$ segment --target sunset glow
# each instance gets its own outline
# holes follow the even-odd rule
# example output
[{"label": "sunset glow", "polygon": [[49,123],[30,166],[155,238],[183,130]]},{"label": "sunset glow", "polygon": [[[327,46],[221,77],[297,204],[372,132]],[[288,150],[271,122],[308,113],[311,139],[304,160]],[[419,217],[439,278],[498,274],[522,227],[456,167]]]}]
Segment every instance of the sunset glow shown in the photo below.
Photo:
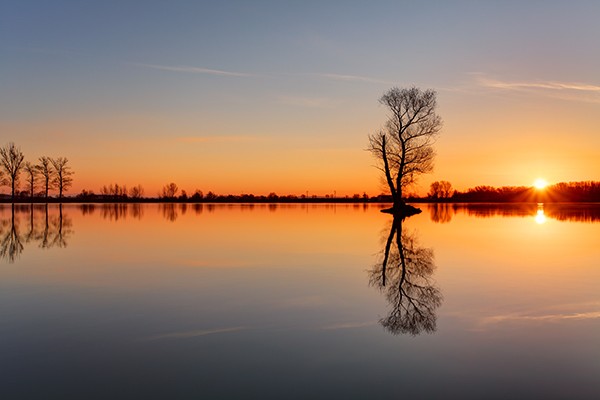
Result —
[{"label": "sunset glow", "polygon": [[[0,146],[14,140],[31,161],[43,155],[68,157],[75,174],[69,196],[115,182],[130,187],[141,183],[147,195],[155,195],[166,183],[173,182],[190,194],[197,189],[225,194],[259,193],[327,195],[380,194],[384,189],[367,148],[367,136],[381,128],[388,117],[377,100],[390,86],[431,88],[438,92],[438,112],[445,124],[435,145],[436,158],[434,172],[420,178],[412,191],[424,195],[433,181],[447,180],[459,191],[479,185],[528,186],[540,171],[551,182],[595,180],[600,173],[598,113],[600,54],[595,51],[600,31],[596,16],[600,14],[600,3],[548,4],[533,29],[527,15],[538,14],[538,3],[464,3],[432,7],[426,3],[382,2],[376,7],[363,2],[341,9],[335,2],[303,2],[284,6],[276,2],[237,2],[231,6],[217,2],[92,2],[83,6],[67,2],[22,1],[5,3],[0,14],[2,63],[0,105]],[[409,44],[396,39],[413,37]],[[407,23],[397,24],[399,14]]]},{"label": "sunset glow", "polygon": [[534,181],[533,185],[536,189],[541,190],[545,188],[548,184],[549,183],[545,180],[541,178],[539,178]]}]

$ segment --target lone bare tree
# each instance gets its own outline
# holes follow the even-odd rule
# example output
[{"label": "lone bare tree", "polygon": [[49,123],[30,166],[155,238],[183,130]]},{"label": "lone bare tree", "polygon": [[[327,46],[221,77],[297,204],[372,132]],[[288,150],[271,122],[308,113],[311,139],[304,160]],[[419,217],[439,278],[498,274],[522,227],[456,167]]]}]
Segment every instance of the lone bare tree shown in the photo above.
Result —
[{"label": "lone bare tree", "polygon": [[4,147],[0,148],[0,162],[3,168],[6,172],[8,176],[7,184],[11,187],[11,198],[14,202],[15,191],[18,187],[18,182],[20,173],[23,167],[24,156],[20,149],[12,141]]},{"label": "lone bare tree", "polygon": [[50,158],[45,156],[39,157],[39,163],[36,167],[44,183],[45,195],[46,200],[48,198],[48,194],[52,184],[54,175],[54,171],[52,167],[52,163]]},{"label": "lone bare tree", "polygon": [[171,182],[163,187],[162,192],[162,197],[165,199],[174,199],[178,191],[178,187],[175,183]]},{"label": "lone bare tree", "polygon": [[35,165],[34,165],[27,161],[25,163],[23,168],[26,174],[27,180],[27,190],[29,193],[31,198],[33,199],[35,190],[35,184],[37,179],[38,171],[38,170]]},{"label": "lone bare tree", "polygon": [[55,159],[51,159],[51,163],[55,170],[54,183],[56,187],[59,191],[59,199],[62,199],[63,195],[63,192],[67,190],[72,184],[73,180],[72,176],[73,172],[68,165],[67,167],[68,159],[64,157],[59,157]]},{"label": "lone bare tree", "polygon": [[422,90],[416,87],[400,89],[395,87],[383,94],[379,101],[388,108],[388,119],[383,129],[376,133],[369,135],[369,150],[380,162],[379,168],[383,171],[392,196],[394,205],[390,211],[394,213],[407,213],[407,208],[402,197],[404,190],[415,182],[418,175],[432,171],[435,153],[432,146],[442,127],[442,121],[436,112],[436,92],[432,90]]}]

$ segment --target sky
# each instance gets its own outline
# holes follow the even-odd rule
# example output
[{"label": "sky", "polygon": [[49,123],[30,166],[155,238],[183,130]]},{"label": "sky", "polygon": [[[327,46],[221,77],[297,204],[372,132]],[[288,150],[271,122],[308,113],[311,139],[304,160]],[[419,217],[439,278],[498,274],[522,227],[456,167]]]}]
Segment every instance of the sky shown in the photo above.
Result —
[{"label": "sky", "polygon": [[478,185],[531,185],[539,177],[552,183],[600,179],[600,54],[598,50],[600,2],[590,1],[178,1],[60,1],[0,0],[0,145],[15,141],[30,162],[41,156],[67,157],[75,173],[70,195],[115,183],[130,186],[142,184],[148,197],[157,194],[165,183],[173,182],[191,194],[197,189],[223,194],[266,193],[324,195],[380,194],[384,189],[375,161],[367,150],[368,135],[385,125],[386,109],[377,101],[389,88],[414,86],[437,91],[438,111],[445,124],[435,146],[437,154],[434,173],[422,177],[412,191],[425,195],[432,180],[449,180],[459,191]]}]

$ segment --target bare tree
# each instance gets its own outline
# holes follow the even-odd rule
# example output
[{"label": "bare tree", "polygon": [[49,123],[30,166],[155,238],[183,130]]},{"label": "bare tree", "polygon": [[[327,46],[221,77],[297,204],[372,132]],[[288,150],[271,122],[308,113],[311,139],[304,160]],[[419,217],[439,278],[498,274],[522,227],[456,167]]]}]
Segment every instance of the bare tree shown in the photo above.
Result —
[{"label": "bare tree", "polygon": [[126,185],[120,185],[117,183],[108,186],[104,185],[101,189],[101,194],[106,197],[109,197],[113,199],[126,199],[128,195],[128,191]]},{"label": "bare tree", "polygon": [[141,199],[143,195],[144,191],[144,190],[142,186],[138,184],[130,189],[129,192],[129,196],[133,199]]},{"label": "bare tree", "polygon": [[435,154],[432,146],[436,137],[441,130],[442,120],[436,113],[436,92],[432,90],[423,91],[415,87],[407,89],[401,89],[394,87],[388,91],[380,98],[379,102],[388,108],[388,119],[383,129],[376,133],[368,136],[370,144],[368,149],[380,162],[379,168],[383,171],[393,199],[394,205],[392,211],[396,213],[406,212],[406,206],[402,198],[404,189],[412,185],[420,174],[431,172],[433,168],[433,161]]},{"label": "bare tree", "polygon": [[23,167],[24,156],[20,149],[12,141],[4,147],[0,148],[0,162],[4,170],[8,176],[8,181],[6,182],[11,188],[11,198],[14,202],[15,191],[18,187],[18,183],[20,172]]},{"label": "bare tree", "polygon": [[452,186],[450,182],[446,181],[435,181],[430,186],[430,190],[428,196],[432,199],[447,199],[451,197],[453,193]]},{"label": "bare tree", "polygon": [[59,199],[62,199],[63,195],[63,192],[67,190],[72,184],[73,180],[72,176],[73,172],[69,166],[67,166],[68,160],[66,157],[59,157],[55,159],[51,159],[51,163],[55,170],[54,183],[59,191]]},{"label": "bare tree", "polygon": [[25,162],[24,166],[23,168],[27,176],[27,190],[29,193],[31,198],[33,199],[35,191],[35,184],[37,179],[38,171],[38,170],[35,165],[34,165],[29,162]]},{"label": "bare tree", "polygon": [[52,188],[54,173],[55,172],[52,167],[52,163],[50,158],[46,156],[43,156],[38,159],[40,163],[36,167],[39,173],[39,174],[43,181],[45,193],[45,198],[48,198],[49,189]]},{"label": "bare tree", "polygon": [[175,183],[171,182],[163,187],[162,193],[162,197],[166,199],[174,199],[178,191],[178,187]]}]

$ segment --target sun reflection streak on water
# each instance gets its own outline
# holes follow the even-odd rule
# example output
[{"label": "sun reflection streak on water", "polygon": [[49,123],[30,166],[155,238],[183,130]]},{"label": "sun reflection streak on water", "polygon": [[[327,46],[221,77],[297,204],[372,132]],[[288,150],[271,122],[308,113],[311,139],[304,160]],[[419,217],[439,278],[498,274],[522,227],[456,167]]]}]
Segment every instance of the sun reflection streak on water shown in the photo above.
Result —
[{"label": "sun reflection streak on water", "polygon": [[541,204],[538,204],[538,208],[536,214],[534,218],[536,223],[540,225],[545,223],[547,219],[544,213],[543,203],[539,203]]}]

